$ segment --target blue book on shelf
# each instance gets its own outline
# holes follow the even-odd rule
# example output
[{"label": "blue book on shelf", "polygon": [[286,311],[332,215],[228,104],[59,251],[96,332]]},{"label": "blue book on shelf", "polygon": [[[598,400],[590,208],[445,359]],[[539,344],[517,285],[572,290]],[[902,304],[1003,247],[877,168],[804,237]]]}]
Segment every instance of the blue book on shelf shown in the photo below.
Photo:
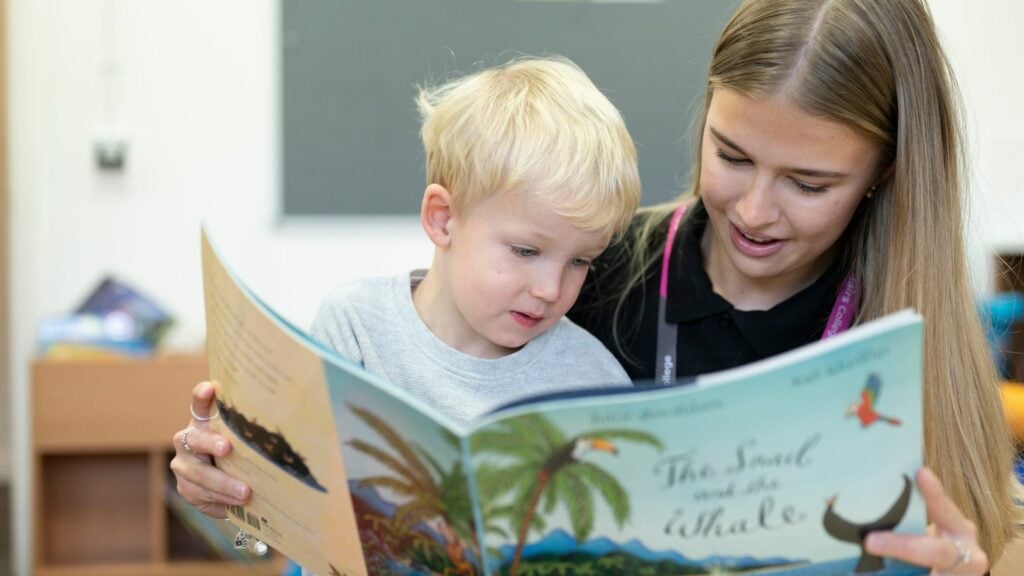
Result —
[{"label": "blue book on shelf", "polygon": [[151,298],[127,284],[107,276],[74,312],[79,315],[92,315],[102,318],[107,325],[113,323],[121,328],[124,340],[138,340],[149,343],[150,347],[155,347],[161,337],[173,323],[173,318]]}]

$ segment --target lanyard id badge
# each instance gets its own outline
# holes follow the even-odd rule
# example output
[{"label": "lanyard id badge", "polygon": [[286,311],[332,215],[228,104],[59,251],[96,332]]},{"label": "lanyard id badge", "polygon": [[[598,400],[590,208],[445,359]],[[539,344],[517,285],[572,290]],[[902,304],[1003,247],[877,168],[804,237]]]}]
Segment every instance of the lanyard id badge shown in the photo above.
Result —
[{"label": "lanyard id badge", "polygon": [[[681,204],[673,213],[670,221],[662,259],[659,292],[658,331],[656,349],[655,380],[662,385],[672,385],[676,379],[678,325],[667,321],[667,315],[669,267],[674,242],[681,222],[687,210],[687,204]],[[858,308],[860,293],[860,285],[849,272],[844,279],[821,338],[828,338],[848,329],[852,324]]]}]

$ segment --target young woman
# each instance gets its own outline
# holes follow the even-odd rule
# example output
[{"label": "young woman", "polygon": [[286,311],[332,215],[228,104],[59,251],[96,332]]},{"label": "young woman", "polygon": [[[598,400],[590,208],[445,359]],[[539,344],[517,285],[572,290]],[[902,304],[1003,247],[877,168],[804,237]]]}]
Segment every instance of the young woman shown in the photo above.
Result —
[{"label": "young woman", "polygon": [[770,356],[899,309],[913,307],[925,317],[926,465],[918,480],[934,530],[925,538],[881,533],[868,539],[869,551],[928,566],[943,574],[982,574],[1020,528],[1022,511],[1013,502],[1020,489],[1012,474],[1012,448],[999,403],[996,379],[968,285],[963,244],[963,155],[956,85],[924,0],[747,0],[740,5],[713,50],[690,191],[678,202],[641,211],[623,242],[602,258],[570,317],[601,338],[634,377],[664,380],[732,367]]}]

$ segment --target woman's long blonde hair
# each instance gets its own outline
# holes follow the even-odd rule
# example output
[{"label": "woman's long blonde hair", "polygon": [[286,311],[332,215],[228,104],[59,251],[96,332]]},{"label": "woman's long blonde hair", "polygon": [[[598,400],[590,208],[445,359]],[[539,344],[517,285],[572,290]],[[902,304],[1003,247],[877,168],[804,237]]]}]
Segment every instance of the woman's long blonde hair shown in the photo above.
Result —
[{"label": "woman's long blonde hair", "polygon": [[[864,288],[858,323],[913,306],[926,320],[924,341],[926,464],[938,473],[948,494],[979,529],[979,542],[993,560],[998,558],[1009,538],[1019,530],[1022,510],[1013,503],[1021,489],[1012,472],[1013,449],[998,395],[997,378],[969,288],[964,247],[962,127],[956,83],[939,42],[929,10],[923,0],[745,0],[728,23],[712,53],[704,112],[697,119],[694,173],[684,201],[699,193],[701,135],[712,93],[720,87],[753,97],[782,97],[808,113],[846,125],[879,146],[885,159],[877,192],[864,205],[843,236],[842,256]],[[641,223],[631,244],[616,316],[617,345],[629,330],[619,318],[629,318],[625,300],[660,257],[659,232],[675,203],[642,210]]]}]

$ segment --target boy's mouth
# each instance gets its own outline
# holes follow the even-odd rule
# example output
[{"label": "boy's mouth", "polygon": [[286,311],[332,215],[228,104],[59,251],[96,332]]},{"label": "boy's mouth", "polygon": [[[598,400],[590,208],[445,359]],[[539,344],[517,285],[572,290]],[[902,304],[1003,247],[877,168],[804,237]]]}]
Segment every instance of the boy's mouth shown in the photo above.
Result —
[{"label": "boy's mouth", "polygon": [[543,318],[543,316],[536,316],[513,310],[511,313],[513,320],[520,325],[526,328],[532,328],[539,324]]}]

